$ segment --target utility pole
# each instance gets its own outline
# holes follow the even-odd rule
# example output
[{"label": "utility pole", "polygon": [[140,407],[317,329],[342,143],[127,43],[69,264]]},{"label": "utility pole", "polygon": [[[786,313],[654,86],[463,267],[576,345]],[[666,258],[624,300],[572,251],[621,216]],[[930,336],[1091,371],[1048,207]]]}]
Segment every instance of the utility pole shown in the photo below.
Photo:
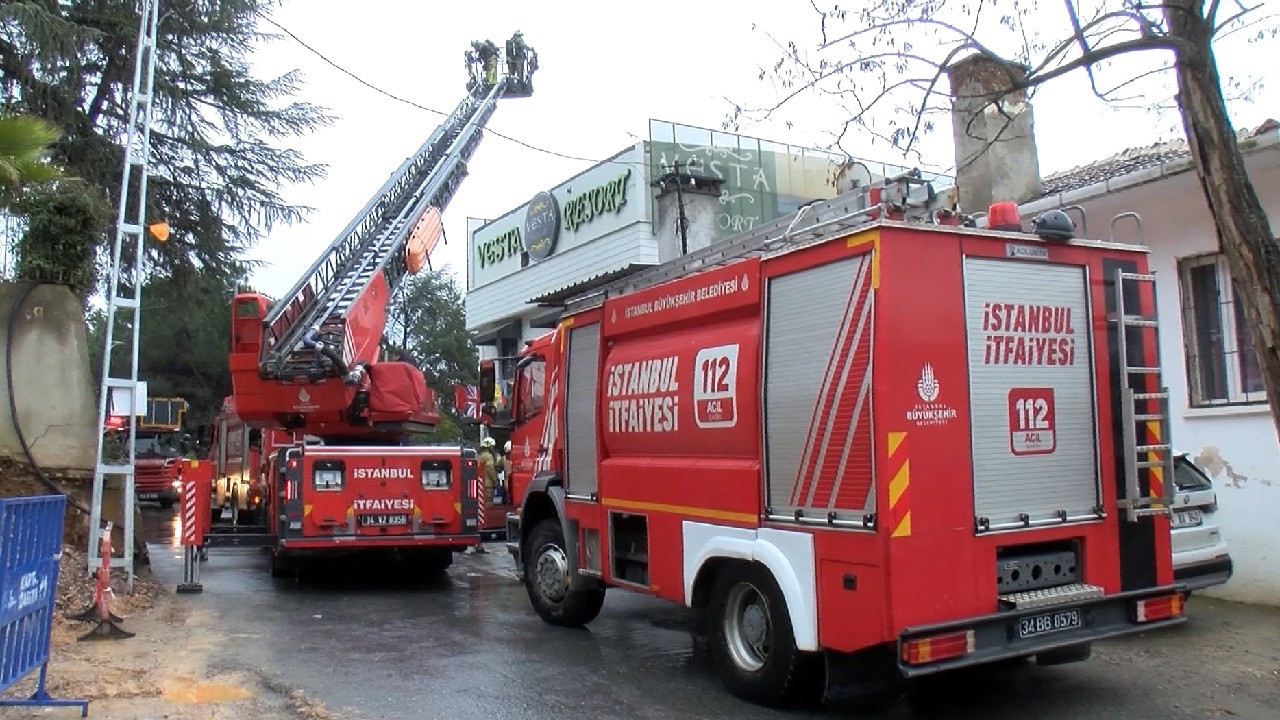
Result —
[{"label": "utility pole", "polygon": [[[160,222],[148,228],[146,218],[147,195],[159,7],[159,0],[144,0],[139,4],[141,11],[118,209],[107,299],[107,313],[98,410],[97,443],[86,569],[90,574],[100,565],[99,544],[102,531],[102,513],[105,479],[107,475],[123,477],[123,558],[109,558],[109,568],[125,567],[127,591],[132,591],[134,580],[134,545],[136,432],[139,416],[144,414],[146,405],[145,386],[138,379],[141,297],[145,233],[150,228],[162,243],[168,236],[168,224]],[[104,429],[113,398],[126,405],[127,421],[126,456],[122,463],[114,452],[109,456],[104,452]],[[118,375],[112,369],[113,347],[121,341],[114,340],[117,312],[123,309],[131,338],[131,350],[126,371]],[[134,254],[127,266],[121,262],[126,243]],[[136,181],[137,197],[132,196]]]}]

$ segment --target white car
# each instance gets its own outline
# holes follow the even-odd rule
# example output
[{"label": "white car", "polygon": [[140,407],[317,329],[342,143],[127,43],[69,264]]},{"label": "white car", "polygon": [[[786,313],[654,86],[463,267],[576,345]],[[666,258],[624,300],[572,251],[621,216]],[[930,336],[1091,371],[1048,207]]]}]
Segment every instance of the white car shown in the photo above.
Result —
[{"label": "white car", "polygon": [[1175,456],[1175,479],[1176,491],[1171,522],[1171,536],[1175,581],[1183,583],[1192,591],[1224,583],[1231,577],[1233,568],[1231,557],[1218,523],[1216,494],[1211,479],[1192,463],[1186,453]]}]

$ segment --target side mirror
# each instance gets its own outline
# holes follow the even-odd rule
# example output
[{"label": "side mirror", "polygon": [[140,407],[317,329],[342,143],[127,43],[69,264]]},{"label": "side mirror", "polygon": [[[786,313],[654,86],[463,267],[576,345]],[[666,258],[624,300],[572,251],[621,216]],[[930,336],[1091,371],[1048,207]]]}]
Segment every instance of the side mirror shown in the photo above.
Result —
[{"label": "side mirror", "polygon": [[496,370],[494,361],[490,359],[480,361],[479,372],[479,378],[478,389],[482,403],[492,402],[494,397],[496,381]]}]

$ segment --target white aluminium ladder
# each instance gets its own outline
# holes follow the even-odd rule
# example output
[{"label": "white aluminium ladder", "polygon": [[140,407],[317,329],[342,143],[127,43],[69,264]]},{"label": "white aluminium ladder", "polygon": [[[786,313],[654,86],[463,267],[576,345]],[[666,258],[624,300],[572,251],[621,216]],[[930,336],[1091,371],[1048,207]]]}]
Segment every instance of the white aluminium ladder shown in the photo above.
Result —
[{"label": "white aluminium ladder", "polygon": [[[1174,461],[1169,418],[1169,388],[1163,383],[1158,331],[1159,319],[1154,307],[1156,277],[1152,274],[1117,271],[1115,282],[1116,311],[1111,318],[1116,324],[1124,446],[1124,467],[1125,499],[1121,504],[1131,522],[1145,515],[1170,514],[1174,494]],[[1140,344],[1152,346],[1153,352],[1138,364],[1131,360],[1129,329],[1137,329]],[[1152,316],[1129,313],[1130,308],[1137,308],[1140,296],[1137,289],[1143,285],[1149,286],[1153,304]],[[1142,488],[1139,475],[1145,469],[1150,483],[1146,493]],[[1154,389],[1140,387],[1147,384],[1143,377],[1155,378]],[[1135,390],[1132,382],[1136,377],[1140,388]],[[1126,292],[1126,284],[1131,286],[1132,298]]]},{"label": "white aluminium ladder", "polygon": [[[138,365],[141,310],[140,306],[149,164],[159,0],[143,0],[140,4],[141,11],[115,235],[107,295],[106,320],[96,433],[98,439],[94,475],[86,570],[91,574],[100,564],[99,548],[105,478],[109,475],[123,477],[123,557],[110,559],[110,568],[125,568],[127,588],[132,591],[134,579],[134,544],[136,432],[140,409],[145,408],[145,398],[139,397]],[[118,413],[127,412],[127,452],[123,461],[105,456],[104,432],[110,399],[115,390],[131,398],[130,407],[114,409]],[[130,349],[126,369],[118,375],[113,367],[116,325],[121,310],[127,324]],[[122,261],[126,245],[132,254],[127,271]],[[133,193],[136,181],[136,198]]]}]

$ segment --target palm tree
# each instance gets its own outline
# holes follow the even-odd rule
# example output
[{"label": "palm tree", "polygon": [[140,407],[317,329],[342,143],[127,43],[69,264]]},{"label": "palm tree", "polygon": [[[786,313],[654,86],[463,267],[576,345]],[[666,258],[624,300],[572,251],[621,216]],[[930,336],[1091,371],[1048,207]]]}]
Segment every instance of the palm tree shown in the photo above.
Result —
[{"label": "palm tree", "polygon": [[17,191],[24,186],[63,177],[62,172],[48,161],[46,156],[49,146],[60,138],[61,134],[57,127],[36,116],[16,114],[0,116],[0,204],[7,205],[11,203]]}]

